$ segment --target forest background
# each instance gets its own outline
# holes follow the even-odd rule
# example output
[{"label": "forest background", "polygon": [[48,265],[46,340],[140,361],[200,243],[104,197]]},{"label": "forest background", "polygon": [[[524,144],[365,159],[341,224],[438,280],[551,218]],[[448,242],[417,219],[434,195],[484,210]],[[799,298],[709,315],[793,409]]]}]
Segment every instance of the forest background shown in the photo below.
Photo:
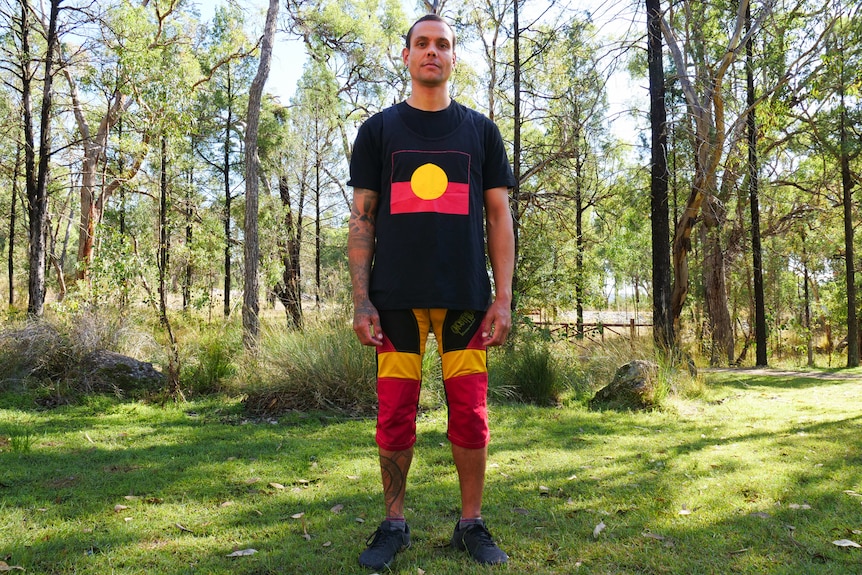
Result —
[{"label": "forest background", "polygon": [[[787,360],[807,365],[859,365],[854,236],[860,212],[852,193],[859,183],[862,115],[862,19],[851,1],[594,2],[588,12],[581,3],[496,0],[408,4],[399,0],[271,1],[268,20],[260,7],[226,1],[204,19],[196,2],[154,0],[105,2],[1,0],[0,210],[5,215],[0,247],[7,258],[4,287],[9,306],[6,341],[21,341],[21,326],[47,320],[75,354],[103,346],[162,365],[175,395],[242,370],[241,365],[286,354],[259,352],[287,332],[306,338],[321,323],[335,331],[349,331],[349,287],[345,250],[350,191],[345,185],[353,135],[363,119],[406,96],[407,78],[399,57],[405,31],[418,14],[435,10],[454,22],[460,53],[452,95],[494,119],[508,144],[518,183],[511,196],[517,236],[516,315],[523,334],[512,345],[551,345],[555,326],[572,326],[576,342],[607,332],[591,312],[621,311],[660,322],[663,332],[654,335],[660,356],[671,346],[710,366]],[[267,74],[274,37],[300,42],[305,53],[299,79],[289,102],[267,93],[255,99]],[[619,97],[621,72],[632,78],[633,92]],[[82,324],[96,333],[84,338]]]}]

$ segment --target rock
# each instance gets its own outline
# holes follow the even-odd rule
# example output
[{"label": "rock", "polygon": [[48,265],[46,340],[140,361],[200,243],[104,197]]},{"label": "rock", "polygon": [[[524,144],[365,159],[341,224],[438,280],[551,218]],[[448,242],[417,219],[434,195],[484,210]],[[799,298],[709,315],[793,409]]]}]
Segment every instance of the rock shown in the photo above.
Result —
[{"label": "rock", "polygon": [[653,362],[642,360],[635,360],[618,368],[611,383],[598,391],[590,402],[591,407],[601,406],[610,408],[631,409],[649,409],[657,406],[658,372],[658,365]]},{"label": "rock", "polygon": [[151,363],[141,361],[131,357],[105,350],[96,350],[83,357],[79,365],[81,383],[84,387],[96,392],[111,392],[119,394],[130,391],[153,390],[163,386],[165,379],[163,374],[154,368]]}]

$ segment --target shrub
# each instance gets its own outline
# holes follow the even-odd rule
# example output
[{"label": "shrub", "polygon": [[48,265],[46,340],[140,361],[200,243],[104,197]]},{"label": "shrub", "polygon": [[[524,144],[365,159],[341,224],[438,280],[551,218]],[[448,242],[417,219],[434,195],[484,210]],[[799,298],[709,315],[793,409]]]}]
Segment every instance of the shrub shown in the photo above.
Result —
[{"label": "shrub", "polygon": [[300,331],[269,330],[261,340],[261,348],[254,360],[244,365],[241,379],[245,382],[237,389],[246,394],[245,405],[254,414],[271,415],[293,410],[332,410],[356,414],[372,412],[376,404],[376,366],[374,352],[360,344],[347,323],[331,320],[315,325],[308,325]]},{"label": "shrub", "polygon": [[542,405],[556,404],[559,400],[563,387],[556,361],[552,354],[552,343],[538,334],[523,330],[515,332],[511,341],[502,349],[502,353],[492,352],[494,361],[489,361],[489,393],[496,398],[522,401]]},{"label": "shrub", "polygon": [[181,379],[183,386],[196,394],[208,394],[223,391],[229,383],[230,379],[238,373],[238,368],[234,359],[242,350],[241,332],[235,329],[231,330],[223,328],[214,333],[204,333],[200,335],[199,339],[183,364],[183,372]]}]

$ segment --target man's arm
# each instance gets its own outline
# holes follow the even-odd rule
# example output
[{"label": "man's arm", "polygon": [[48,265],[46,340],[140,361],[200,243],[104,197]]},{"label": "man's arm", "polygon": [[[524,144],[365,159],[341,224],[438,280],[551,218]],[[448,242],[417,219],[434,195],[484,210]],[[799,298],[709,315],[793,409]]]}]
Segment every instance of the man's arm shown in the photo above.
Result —
[{"label": "man's arm", "polygon": [[509,205],[508,189],[504,187],[487,189],[484,194],[486,217],[488,252],[491,265],[495,288],[494,300],[486,313],[481,327],[484,345],[489,346],[498,346],[504,343],[511,328],[512,283],[515,259],[513,221]]},{"label": "man's arm", "polygon": [[354,317],[353,328],[362,345],[382,345],[382,336],[379,315],[369,298],[369,290],[371,267],[375,250],[375,240],[376,218],[378,207],[378,193],[364,188],[354,188],[353,203],[349,220],[348,245],[348,261],[353,291]]}]

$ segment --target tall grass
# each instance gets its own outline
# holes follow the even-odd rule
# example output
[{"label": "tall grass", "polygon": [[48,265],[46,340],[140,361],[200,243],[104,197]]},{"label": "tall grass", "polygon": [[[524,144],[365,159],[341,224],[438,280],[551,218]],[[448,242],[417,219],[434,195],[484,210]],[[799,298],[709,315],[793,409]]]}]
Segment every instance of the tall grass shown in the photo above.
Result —
[{"label": "tall grass", "polygon": [[270,329],[262,336],[259,353],[244,363],[235,390],[244,394],[247,407],[252,413],[278,414],[290,410],[332,410],[351,413],[370,413],[376,404],[376,365],[373,351],[361,345],[347,322],[336,319],[326,319],[301,331]]}]

